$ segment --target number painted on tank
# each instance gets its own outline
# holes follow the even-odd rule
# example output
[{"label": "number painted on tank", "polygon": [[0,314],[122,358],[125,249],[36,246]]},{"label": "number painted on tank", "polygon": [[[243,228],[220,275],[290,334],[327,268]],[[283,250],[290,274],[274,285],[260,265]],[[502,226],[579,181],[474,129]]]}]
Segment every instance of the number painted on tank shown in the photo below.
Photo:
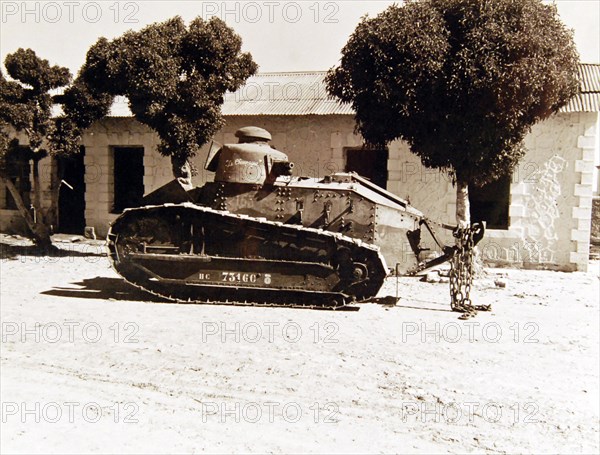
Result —
[{"label": "number painted on tank", "polygon": [[221,272],[221,278],[223,282],[227,282],[234,283],[232,282],[252,283],[256,283],[258,275],[250,273],[230,272]]}]

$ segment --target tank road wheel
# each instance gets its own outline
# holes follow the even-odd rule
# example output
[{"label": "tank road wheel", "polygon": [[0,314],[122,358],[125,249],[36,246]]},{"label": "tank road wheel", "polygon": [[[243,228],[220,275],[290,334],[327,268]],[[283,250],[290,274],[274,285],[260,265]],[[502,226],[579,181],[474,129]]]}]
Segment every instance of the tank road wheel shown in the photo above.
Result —
[{"label": "tank road wheel", "polygon": [[356,282],[361,282],[365,280],[368,276],[368,270],[367,266],[361,263],[354,263],[353,266],[353,277]]},{"label": "tank road wheel", "polygon": [[345,298],[341,296],[335,296],[330,299],[330,305],[333,309],[340,308],[345,306],[347,302]]}]

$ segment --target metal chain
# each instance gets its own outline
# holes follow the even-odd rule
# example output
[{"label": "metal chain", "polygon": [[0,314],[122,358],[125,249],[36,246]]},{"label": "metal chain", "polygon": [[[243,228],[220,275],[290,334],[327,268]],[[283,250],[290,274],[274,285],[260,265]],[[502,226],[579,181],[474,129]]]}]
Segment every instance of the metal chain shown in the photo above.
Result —
[{"label": "metal chain", "polygon": [[474,229],[470,227],[468,228],[457,228],[454,233],[456,239],[456,249],[455,253],[450,261],[450,272],[449,277],[451,301],[451,307],[453,311],[465,313],[460,318],[467,318],[476,315],[477,312],[471,301],[470,294],[473,277],[473,265]]},{"label": "metal chain", "polygon": [[456,239],[456,249],[454,254],[450,261],[450,271],[449,278],[452,310],[463,313],[458,319],[467,319],[476,315],[478,311],[491,311],[491,305],[473,305],[470,295],[473,279],[474,253],[474,246],[480,240],[483,233],[477,224],[467,228],[456,228],[453,234]]}]

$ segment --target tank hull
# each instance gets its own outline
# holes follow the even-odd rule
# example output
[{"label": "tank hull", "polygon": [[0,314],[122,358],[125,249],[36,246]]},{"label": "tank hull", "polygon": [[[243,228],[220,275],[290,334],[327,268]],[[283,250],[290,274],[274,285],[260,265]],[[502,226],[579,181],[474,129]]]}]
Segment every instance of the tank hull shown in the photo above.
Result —
[{"label": "tank hull", "polygon": [[[401,199],[356,175],[346,174],[336,174],[327,179],[298,178],[280,179],[272,184],[260,186],[214,182],[206,184],[195,201],[204,206],[233,213],[265,218],[269,220],[335,232],[379,246],[388,266],[401,274],[408,274],[415,271],[437,245],[433,238],[421,239],[420,251],[413,248],[409,239],[420,231],[425,218],[423,214]],[[444,253],[438,247],[438,256]]]}]

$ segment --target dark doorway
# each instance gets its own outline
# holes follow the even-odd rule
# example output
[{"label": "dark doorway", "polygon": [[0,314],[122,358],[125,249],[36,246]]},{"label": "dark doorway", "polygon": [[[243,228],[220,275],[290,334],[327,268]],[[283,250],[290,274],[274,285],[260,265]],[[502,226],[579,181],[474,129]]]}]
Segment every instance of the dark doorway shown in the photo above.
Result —
[{"label": "dark doorway", "polygon": [[[27,146],[17,146],[14,148],[10,148],[7,153],[5,158],[6,166],[6,173],[16,188],[26,208],[30,207],[30,194],[32,187],[30,180],[31,165],[30,160],[31,155],[30,150]],[[4,208],[11,210],[17,210],[17,205],[7,187],[5,190],[5,199],[2,204]]]},{"label": "dark doorway", "polygon": [[113,147],[114,159],[114,200],[113,213],[121,213],[125,208],[134,207],[138,207],[141,203],[144,192],[143,175],[144,177],[144,167],[143,163],[144,151],[144,147]]},{"label": "dark doorway", "polygon": [[85,168],[84,161],[85,149],[82,145],[80,149],[80,153],[68,158],[58,158],[57,161],[59,176],[62,174],[59,193],[59,209],[58,232],[72,234],[83,234],[85,226]]},{"label": "dark doorway", "polygon": [[507,230],[509,226],[509,216],[510,194],[511,175],[507,175],[502,177],[495,181],[480,187],[473,185],[469,185],[469,192],[470,214],[472,222],[486,221],[486,225],[488,229],[494,229]]},{"label": "dark doorway", "polygon": [[346,161],[346,172],[355,172],[369,180],[380,187],[386,190],[388,171],[387,173],[388,150],[384,149],[352,148],[345,149]]}]

